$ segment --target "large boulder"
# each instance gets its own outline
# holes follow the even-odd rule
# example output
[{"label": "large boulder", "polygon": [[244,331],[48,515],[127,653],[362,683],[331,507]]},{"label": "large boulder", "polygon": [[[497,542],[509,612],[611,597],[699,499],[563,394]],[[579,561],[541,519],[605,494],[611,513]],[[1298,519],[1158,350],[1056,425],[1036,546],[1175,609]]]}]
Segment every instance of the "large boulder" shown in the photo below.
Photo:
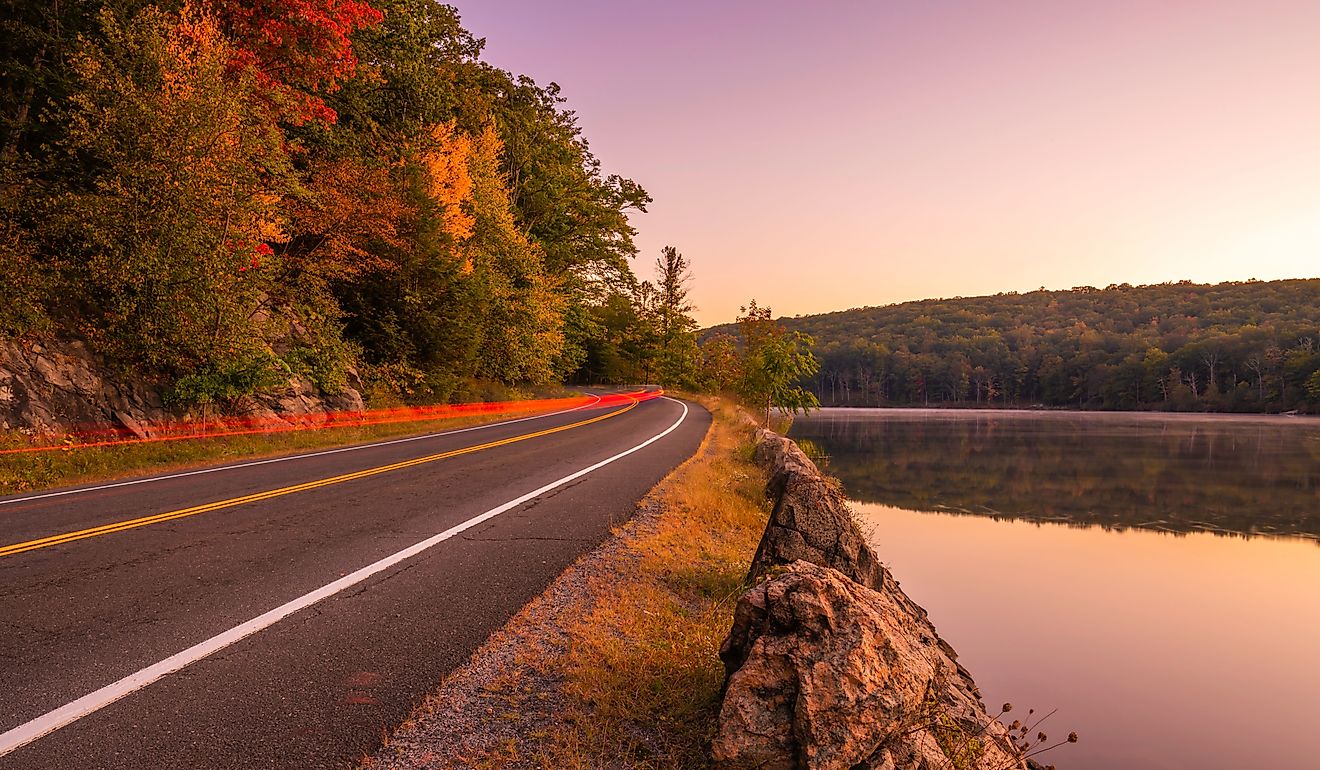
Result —
[{"label": "large boulder", "polygon": [[771,487],[777,483],[782,484],[790,473],[805,475],[820,475],[819,469],[795,442],[780,434],[764,429],[757,429],[753,453],[753,460],[766,469]]},{"label": "large boulder", "polygon": [[733,628],[721,651],[728,675],[717,733],[711,747],[712,758],[721,770],[857,770],[866,769],[923,770],[948,767],[1024,768],[1012,752],[1003,726],[987,717],[971,684],[946,652],[930,624],[899,591],[873,591],[835,570],[798,560],[751,589],[737,604]]},{"label": "large boulder", "polygon": [[767,431],[759,431],[753,458],[768,471],[767,493],[775,503],[770,519],[753,560],[748,578],[753,583],[775,568],[801,560],[836,569],[862,585],[878,590],[885,586],[886,573],[855,522],[847,501],[836,482],[825,477],[795,443],[783,436]]}]

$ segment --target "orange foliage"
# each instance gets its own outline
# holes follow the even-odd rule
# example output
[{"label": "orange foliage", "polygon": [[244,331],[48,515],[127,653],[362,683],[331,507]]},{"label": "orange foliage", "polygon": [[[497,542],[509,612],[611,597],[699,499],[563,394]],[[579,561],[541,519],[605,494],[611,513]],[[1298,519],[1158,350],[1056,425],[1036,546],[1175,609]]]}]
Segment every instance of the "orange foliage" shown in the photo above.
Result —
[{"label": "orange foliage", "polygon": [[[436,125],[431,132],[432,145],[420,157],[427,176],[428,193],[442,209],[441,218],[441,231],[460,246],[473,237],[475,218],[471,210],[473,197],[473,182],[469,167],[474,148],[471,137],[457,130],[454,122]],[[472,271],[471,257],[464,257],[464,274]]]},{"label": "orange foliage", "polygon": [[208,61],[226,44],[213,19],[200,11],[192,3],[187,3],[180,13],[178,21],[170,27],[164,60],[170,64],[161,73],[163,95],[168,99],[184,101],[191,99],[195,93],[195,82],[200,63]]},{"label": "orange foliage", "polygon": [[401,225],[414,215],[387,167],[366,165],[358,159],[346,158],[325,162],[313,170],[307,183],[312,196],[292,202],[292,214],[298,235],[305,247],[293,250],[291,258],[298,260],[301,268],[328,279],[345,278],[371,271],[388,269],[391,264],[372,246],[382,245],[399,250],[408,248],[408,240],[400,231]]}]

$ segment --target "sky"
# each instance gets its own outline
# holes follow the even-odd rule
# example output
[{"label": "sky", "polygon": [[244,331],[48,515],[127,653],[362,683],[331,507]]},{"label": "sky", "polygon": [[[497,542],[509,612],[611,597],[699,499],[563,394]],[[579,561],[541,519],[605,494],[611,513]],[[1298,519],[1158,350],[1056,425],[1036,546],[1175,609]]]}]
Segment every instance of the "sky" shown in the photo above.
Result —
[{"label": "sky", "polygon": [[633,217],[641,253],[633,267],[646,278],[663,245],[675,245],[693,264],[692,298],[703,326],[732,320],[750,298],[788,316],[927,298],[1188,279],[1202,281],[1320,277],[1320,2],[1179,0],[1081,2],[824,0],[815,3],[730,0],[455,0],[467,28],[487,41],[484,58],[493,65],[560,85],[605,171],[636,179],[656,199],[648,213]]}]

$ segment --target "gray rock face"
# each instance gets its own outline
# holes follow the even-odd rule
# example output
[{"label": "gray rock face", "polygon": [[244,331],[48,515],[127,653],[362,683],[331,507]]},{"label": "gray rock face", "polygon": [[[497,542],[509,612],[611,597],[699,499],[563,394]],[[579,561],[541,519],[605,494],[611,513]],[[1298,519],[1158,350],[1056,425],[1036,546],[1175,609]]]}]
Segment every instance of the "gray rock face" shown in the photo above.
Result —
[{"label": "gray rock face", "polygon": [[[0,429],[17,429],[44,434],[113,427],[141,439],[152,435],[153,426],[165,421],[189,419],[188,413],[166,407],[161,386],[142,376],[115,372],[79,341],[42,342],[0,341]],[[350,372],[348,389],[336,394],[323,393],[308,379],[296,376],[285,390],[250,400],[244,416],[307,420],[329,412],[359,412],[365,409],[356,372]]]},{"label": "gray rock face", "polygon": [[0,341],[0,428],[28,430],[39,433],[55,433],[115,424],[137,435],[147,435],[143,424],[177,416],[166,410],[158,390],[141,378],[110,376],[107,368],[81,342],[49,343],[23,343]]},{"label": "gray rock face", "polygon": [[887,575],[853,519],[845,497],[835,483],[821,474],[815,465],[793,441],[772,432],[758,431],[754,459],[767,469],[769,477],[767,493],[776,502],[769,523],[760,543],[749,573],[749,582],[754,582],[774,568],[801,560],[835,569],[862,585],[878,590],[884,587]]},{"label": "gray rock face", "polygon": [[765,429],[757,429],[753,457],[754,461],[766,469],[770,480],[769,484],[771,488],[782,485],[788,474],[795,473],[806,476],[821,476],[819,469],[807,456],[796,443],[784,436]]},{"label": "gray rock face", "polygon": [[[866,768],[921,770],[956,766],[1005,770],[1026,766],[1012,754],[1004,728],[986,715],[969,683],[962,677],[924,615],[913,615],[910,602],[896,590],[873,591],[834,570],[799,560],[753,588],[738,602],[733,628],[721,651],[729,675],[711,755],[722,770],[859,770]],[[968,764],[950,764],[952,753]]]}]

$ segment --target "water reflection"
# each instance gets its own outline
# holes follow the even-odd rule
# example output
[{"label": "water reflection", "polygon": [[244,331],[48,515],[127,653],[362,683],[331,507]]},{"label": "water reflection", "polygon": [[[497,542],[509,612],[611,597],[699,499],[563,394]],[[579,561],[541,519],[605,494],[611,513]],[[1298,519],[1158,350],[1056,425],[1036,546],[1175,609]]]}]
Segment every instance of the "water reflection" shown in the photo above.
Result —
[{"label": "water reflection", "polygon": [[1320,535],[1320,420],[1114,414],[973,412],[918,410],[825,410],[795,423],[792,435],[829,454],[828,469],[841,478],[881,558],[960,654],[990,702],[1059,711],[1048,732],[1079,731],[1082,742],[1044,758],[1070,770],[1225,770],[1320,767],[1314,749],[1315,716],[1320,713],[1320,666],[1312,665],[1320,640],[1320,554],[1311,542]]},{"label": "water reflection", "polygon": [[828,455],[828,470],[840,478],[853,499],[913,510],[1067,523],[1072,525],[1151,529],[1177,533],[1200,531],[1242,535],[1265,534],[1320,539],[1320,423],[1306,418],[988,411],[825,409],[794,422],[791,436],[812,442]]},{"label": "water reflection", "polygon": [[1012,702],[1020,709],[1059,710],[1043,728],[1053,737],[1076,729],[1083,740],[1041,758],[1065,770],[1244,770],[1252,768],[1318,768],[1314,734],[1320,712],[1320,667],[1313,664],[1320,642],[1320,554],[1310,542],[1272,538],[1230,539],[1197,532],[1174,538],[1143,530],[1109,531],[916,512],[864,503],[855,506],[882,558],[911,597],[928,610],[939,632],[953,645],[991,703]]}]

